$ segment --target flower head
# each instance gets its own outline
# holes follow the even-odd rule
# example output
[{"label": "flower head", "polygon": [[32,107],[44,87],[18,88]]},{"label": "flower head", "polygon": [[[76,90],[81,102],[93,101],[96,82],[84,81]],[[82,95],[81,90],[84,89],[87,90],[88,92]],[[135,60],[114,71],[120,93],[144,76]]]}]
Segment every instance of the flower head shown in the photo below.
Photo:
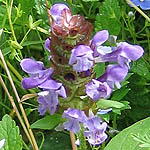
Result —
[{"label": "flower head", "polygon": [[87,118],[84,112],[80,110],[76,109],[68,108],[65,112],[64,110],[63,117],[63,118],[67,118],[68,120],[68,121],[64,123],[64,128],[75,133],[79,132],[80,130],[80,124],[78,123],[82,123],[86,121],[87,119]]},{"label": "flower head", "polygon": [[150,1],[148,0],[131,0],[131,2],[133,2],[136,6],[140,6],[141,8],[141,9],[145,10],[149,10],[150,8]]},{"label": "flower head", "polygon": [[70,65],[73,65],[73,69],[77,72],[81,72],[89,70],[93,65],[93,53],[92,49],[88,46],[84,45],[81,45],[77,46],[74,50],[73,48],[72,52],[69,62]]},{"label": "flower head", "polygon": [[89,143],[93,145],[99,145],[104,142],[107,138],[107,134],[105,132],[107,127],[107,123],[105,122],[102,123],[101,119],[92,115],[92,118],[90,115],[89,119],[84,123],[85,132],[84,130],[84,136],[87,137]]},{"label": "flower head", "polygon": [[43,63],[39,61],[34,61],[33,59],[27,58],[25,59],[23,59],[20,64],[23,70],[24,71],[30,75],[31,76],[27,78],[23,78],[22,82],[22,86],[24,89],[28,89],[37,87],[38,86],[47,80],[50,79],[51,76],[53,72],[53,69],[52,68],[46,69],[44,67]]},{"label": "flower head", "polygon": [[86,85],[86,93],[89,97],[95,101],[99,100],[101,98],[108,98],[110,95],[112,91],[112,90],[107,83],[108,82],[103,82],[103,83],[97,80],[93,79],[92,80],[89,84]]},{"label": "flower head", "polygon": [[38,110],[40,114],[40,115],[44,115],[47,110],[49,110],[51,115],[55,113],[58,103],[58,96],[62,96],[62,97],[66,98],[66,93],[65,89],[62,84],[63,83],[59,83],[53,80],[47,80],[46,82],[42,83],[39,87],[45,90],[47,90],[39,93],[38,92],[39,97],[38,100],[39,106]]}]

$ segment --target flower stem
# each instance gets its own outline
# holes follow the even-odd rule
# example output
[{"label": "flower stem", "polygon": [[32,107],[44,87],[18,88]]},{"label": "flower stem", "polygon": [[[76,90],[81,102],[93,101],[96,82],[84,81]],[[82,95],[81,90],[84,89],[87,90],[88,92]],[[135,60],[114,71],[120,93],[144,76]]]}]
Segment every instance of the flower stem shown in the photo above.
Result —
[{"label": "flower stem", "polygon": [[34,150],[38,150],[38,147],[33,133],[30,127],[30,125],[24,109],[21,102],[19,101],[21,101],[15,86],[13,80],[12,79],[6,63],[3,55],[1,49],[0,51],[0,57],[1,59],[7,74],[11,85],[17,100],[19,104],[19,106],[23,116],[28,130],[32,141],[33,142]]},{"label": "flower stem", "polygon": [[132,4],[131,0],[126,0],[128,4],[129,4],[137,11],[146,19],[150,22],[150,18],[140,9],[133,3]]},{"label": "flower stem", "polygon": [[70,136],[72,147],[73,150],[77,150],[77,147],[75,143],[75,137],[74,133],[70,131]]}]

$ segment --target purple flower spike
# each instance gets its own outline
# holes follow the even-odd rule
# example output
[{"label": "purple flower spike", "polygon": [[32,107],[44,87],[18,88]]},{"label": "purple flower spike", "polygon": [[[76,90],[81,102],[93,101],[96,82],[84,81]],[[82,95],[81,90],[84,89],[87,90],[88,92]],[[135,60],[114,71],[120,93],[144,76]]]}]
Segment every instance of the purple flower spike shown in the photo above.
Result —
[{"label": "purple flower spike", "polygon": [[109,36],[109,32],[107,30],[104,30],[97,32],[94,36],[91,42],[91,46],[93,50],[94,48],[94,56],[98,56],[98,54],[97,50],[98,46],[102,45],[104,42],[108,40]]},{"label": "purple flower spike", "polygon": [[120,42],[122,43],[119,43],[117,48],[111,52],[106,54],[107,55],[100,55],[99,57],[95,58],[95,62],[119,62],[117,63],[121,66],[124,66],[126,63],[127,67],[131,61],[134,61],[138,59],[142,56],[144,52],[143,48],[137,45],[132,45],[125,42]]},{"label": "purple flower spike", "polygon": [[80,110],[76,109],[68,108],[65,112],[64,110],[63,117],[63,118],[67,118],[68,120],[68,121],[64,123],[64,128],[75,133],[79,132],[80,130],[80,123],[79,125],[80,121],[82,123],[86,121],[87,119],[87,118],[84,112]]},{"label": "purple flower spike", "polygon": [[50,44],[51,40],[48,38],[47,38],[44,45],[47,51],[48,50],[50,53]]},{"label": "purple flower spike", "polygon": [[54,4],[50,10],[52,18],[57,22],[59,22],[62,16],[62,12],[65,10],[69,10],[70,9],[66,6],[68,5],[62,4],[58,3],[60,4]]},{"label": "purple flower spike", "polygon": [[97,117],[92,117],[94,118],[89,118],[87,122],[84,123],[84,126],[86,130],[84,132],[84,136],[88,138],[88,142],[93,145],[99,145],[103,143],[107,138],[107,134],[105,132],[107,127],[107,123],[105,122],[102,123],[101,119]]},{"label": "purple flower spike", "polygon": [[150,1],[148,0],[131,0],[136,6],[140,6],[141,8],[141,9],[145,10],[149,10],[150,8]]},{"label": "purple flower spike", "polygon": [[77,72],[81,72],[89,70],[93,65],[93,53],[92,49],[88,46],[84,45],[81,45],[77,46],[74,50],[73,48],[72,52],[69,62],[70,65],[73,65],[73,69]]},{"label": "purple flower spike", "polygon": [[39,61],[35,61],[29,58],[25,58],[27,59],[23,59],[20,64],[23,70],[31,76],[28,78],[24,78],[22,81],[22,86],[24,89],[28,89],[37,87],[38,86],[50,78],[53,72],[53,69],[52,68],[46,69],[44,69],[44,67],[43,63]]},{"label": "purple flower spike", "polygon": [[106,82],[103,83],[97,80],[93,79],[92,78],[92,82],[90,82],[90,83],[86,85],[86,93],[89,97],[95,101],[99,100],[101,98],[105,98],[105,99],[109,97],[112,91],[112,90]]},{"label": "purple flower spike", "polygon": [[40,114],[40,115],[44,115],[47,110],[49,110],[51,115],[55,113],[58,103],[58,96],[61,96],[65,98],[67,97],[66,94],[65,88],[62,85],[62,83],[57,83],[56,81],[52,80],[47,80],[47,81],[43,83],[40,86],[39,84],[39,88],[45,89],[46,91],[38,93],[39,97],[38,101],[40,105],[38,109],[38,110]]},{"label": "purple flower spike", "polygon": [[116,65],[116,64],[114,65],[108,65],[106,70],[104,74],[103,74],[100,78],[96,79],[102,82],[107,82],[111,88],[115,88],[114,87],[115,84],[117,88],[121,88],[120,82],[124,80],[128,73],[128,68],[127,66],[121,67],[120,65]]}]

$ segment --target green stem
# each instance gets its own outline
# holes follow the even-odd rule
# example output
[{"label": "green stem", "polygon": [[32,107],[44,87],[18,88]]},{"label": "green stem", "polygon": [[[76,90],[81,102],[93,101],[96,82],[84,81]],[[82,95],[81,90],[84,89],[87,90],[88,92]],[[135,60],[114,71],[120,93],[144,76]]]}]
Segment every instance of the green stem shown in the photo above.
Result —
[{"label": "green stem", "polygon": [[79,138],[81,142],[79,149],[80,150],[87,150],[86,140],[84,136],[84,127],[81,126],[81,129],[79,134],[78,135]]},{"label": "green stem", "polygon": [[7,0],[6,1],[6,7],[8,18],[9,23],[12,34],[13,37],[16,42],[17,42],[17,38],[16,38],[13,26],[11,18],[11,12],[12,8],[13,0],[11,2],[11,6],[9,10],[9,8]]},{"label": "green stem", "polygon": [[149,35],[150,37],[149,29],[147,27],[145,31],[146,31],[147,40],[148,44],[149,55],[150,57],[150,40]]},{"label": "green stem", "polygon": [[150,22],[150,18],[142,11],[133,3],[129,0],[126,0],[128,4],[129,4],[137,11],[146,19]]},{"label": "green stem", "polygon": [[87,17],[88,17],[88,14],[82,3],[82,0],[79,0],[79,3],[82,10]]},{"label": "green stem", "polygon": [[25,150],[30,150],[30,149],[22,139],[22,141],[23,145]]},{"label": "green stem", "polygon": [[[6,1],[6,7],[8,18],[9,23],[12,35],[14,39],[14,41],[18,42],[17,41],[17,39],[14,31],[13,24],[11,18],[11,14],[13,2],[13,0],[11,2],[10,8],[9,8],[7,0]],[[21,52],[19,48],[18,51],[18,52],[22,60],[23,57]]]},{"label": "green stem", "polygon": [[8,60],[6,62],[9,68],[21,82],[22,78],[22,77],[16,69],[10,64]]},{"label": "green stem", "polygon": [[7,109],[10,113],[11,111],[11,109],[6,105],[0,101],[0,105]]},{"label": "green stem", "polygon": [[22,45],[26,39],[27,37],[27,36],[31,30],[30,28],[26,33],[21,42],[20,41],[20,45]]}]

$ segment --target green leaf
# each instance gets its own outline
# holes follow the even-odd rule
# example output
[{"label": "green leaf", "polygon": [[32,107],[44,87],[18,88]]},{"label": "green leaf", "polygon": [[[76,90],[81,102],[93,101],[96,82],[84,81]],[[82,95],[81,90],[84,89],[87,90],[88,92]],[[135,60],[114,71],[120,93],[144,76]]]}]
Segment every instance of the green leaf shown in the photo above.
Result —
[{"label": "green leaf", "polygon": [[50,130],[57,126],[58,124],[64,121],[64,120],[61,115],[57,114],[53,114],[55,115],[50,115],[46,116],[43,118],[39,120],[38,120],[31,125],[31,128],[35,128],[42,129]]},{"label": "green leaf", "polygon": [[122,88],[115,91],[114,91],[111,99],[114,100],[120,101],[130,90],[130,89],[124,86],[123,88],[122,86]]},{"label": "green leaf", "polygon": [[0,121],[0,140],[5,139],[5,143],[3,148],[0,150],[22,150],[22,138],[20,134],[18,126],[16,126],[15,121],[12,120],[10,116],[6,114],[2,119],[2,121]]},{"label": "green leaf", "polygon": [[147,65],[144,59],[145,58],[142,58],[140,59],[133,63],[133,64],[131,68],[131,70],[135,73],[136,73],[141,76],[147,79],[148,81],[150,78],[150,73]]},{"label": "green leaf", "polygon": [[22,45],[22,46],[26,46],[33,45],[40,44],[45,42],[45,40],[41,40],[43,41],[25,41]]},{"label": "green leaf", "polygon": [[99,63],[95,65],[94,70],[96,73],[96,78],[100,77],[105,71],[105,63]]},{"label": "green leaf", "polygon": [[105,148],[104,150],[148,150],[148,148],[140,148],[141,143],[137,142],[139,141],[134,140],[133,136],[131,135],[135,134],[139,134],[140,136],[144,136],[150,129],[150,125],[149,127],[150,122],[150,118],[149,117],[145,119],[138,122],[127,128],[122,131],[111,140]]},{"label": "green leaf", "polygon": [[120,9],[119,5],[118,0],[105,0],[99,8],[99,12],[101,13],[97,14],[96,19],[95,25],[96,29],[96,31],[103,30],[103,29],[107,29],[110,33],[112,35],[118,35],[120,31],[121,27],[120,18]]},{"label": "green leaf", "polygon": [[104,109],[111,108],[123,108],[125,105],[123,103],[115,101],[109,100],[101,99],[96,103],[98,108]]},{"label": "green leaf", "polygon": [[33,18],[30,14],[29,19],[29,28],[32,29],[33,29]]}]

